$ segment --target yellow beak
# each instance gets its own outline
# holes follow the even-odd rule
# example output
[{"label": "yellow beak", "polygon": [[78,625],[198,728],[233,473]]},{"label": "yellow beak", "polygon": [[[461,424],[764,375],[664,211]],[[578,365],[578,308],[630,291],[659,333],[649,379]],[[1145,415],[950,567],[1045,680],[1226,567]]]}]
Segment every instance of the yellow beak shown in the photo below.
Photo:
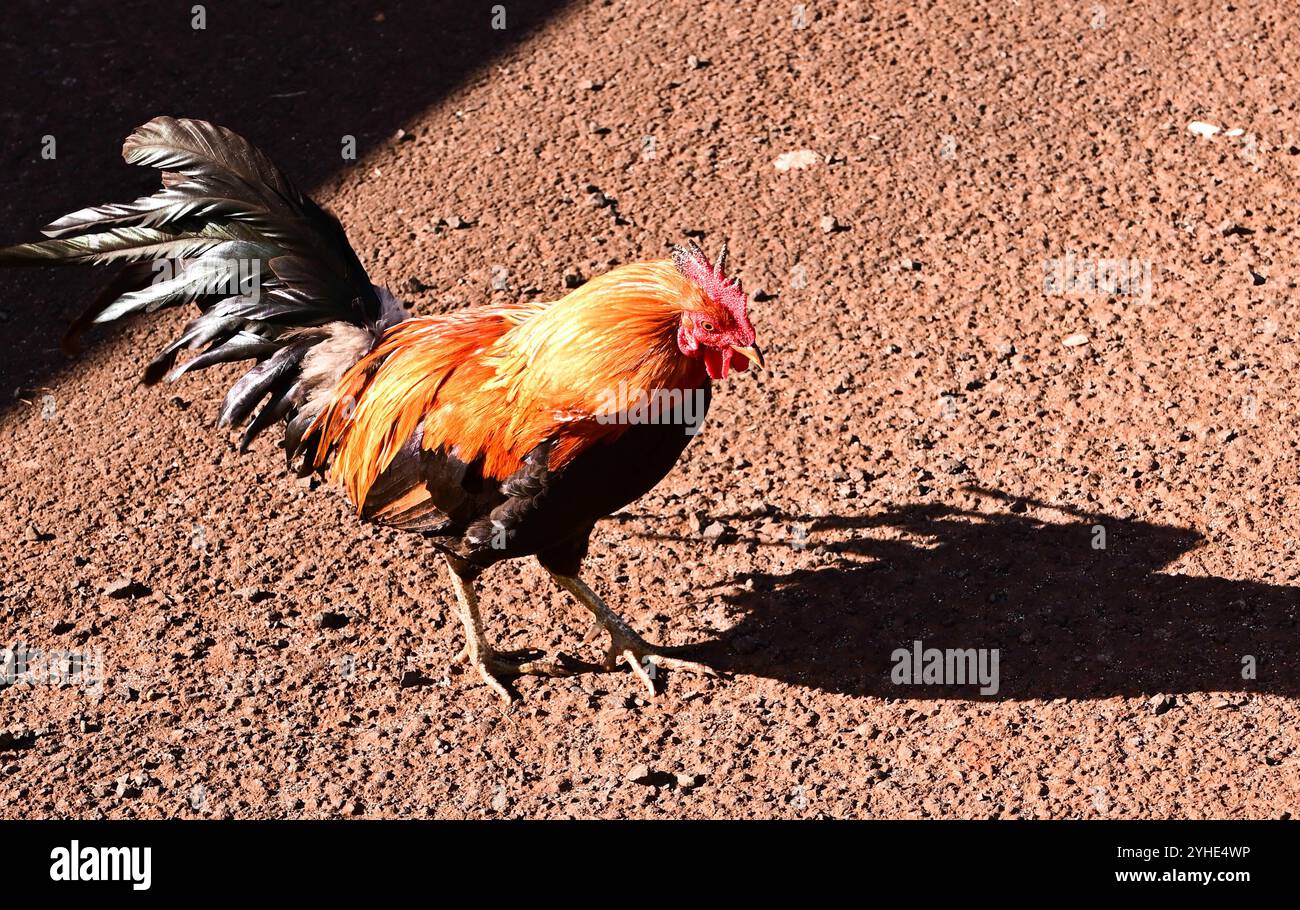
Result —
[{"label": "yellow beak", "polygon": [[765,366],[762,354],[757,345],[744,347],[733,345],[732,347],[735,352],[741,354],[762,370]]}]

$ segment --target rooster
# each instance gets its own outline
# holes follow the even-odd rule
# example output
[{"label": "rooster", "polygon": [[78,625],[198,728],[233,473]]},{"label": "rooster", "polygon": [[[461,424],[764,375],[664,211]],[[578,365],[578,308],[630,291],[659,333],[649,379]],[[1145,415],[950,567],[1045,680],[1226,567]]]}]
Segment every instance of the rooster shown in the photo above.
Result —
[{"label": "rooster", "polygon": [[[763,362],[740,283],[725,274],[725,246],[712,263],[694,242],[665,259],[624,265],[591,280],[557,301],[486,306],[442,315],[411,317],[390,291],[372,284],[337,219],[295,188],[264,154],[233,132],[203,121],[158,117],[125,140],[124,159],[162,170],[162,191],[130,203],[84,208],[48,225],[45,240],[0,249],[3,265],[127,264],[65,335],[64,348],[71,355],[88,325],[194,303],[200,312],[143,370],[147,385],[217,364],[253,361],[226,395],[218,426],[243,426],[241,453],[268,426],[285,423],[283,446],[290,467],[302,476],[321,471],[342,485],[362,520],[423,534],[447,563],[467,641],[460,657],[507,703],[517,697],[509,682],[522,674],[557,676],[626,664],[653,698],[655,667],[713,674],[712,668],[642,639],[579,575],[595,523],[645,494],[667,474],[681,455],[709,404],[711,382]],[[485,639],[474,583],[496,562],[531,556],[592,615],[611,642],[600,665],[538,651],[497,652]],[[178,365],[180,351],[203,349]]]}]

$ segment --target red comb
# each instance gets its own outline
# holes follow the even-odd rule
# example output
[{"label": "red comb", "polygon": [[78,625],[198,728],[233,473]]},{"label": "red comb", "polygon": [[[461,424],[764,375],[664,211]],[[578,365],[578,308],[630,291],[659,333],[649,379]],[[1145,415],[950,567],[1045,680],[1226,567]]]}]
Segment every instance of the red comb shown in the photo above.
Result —
[{"label": "red comb", "polygon": [[715,261],[711,265],[703,250],[692,240],[689,247],[675,246],[672,256],[674,264],[680,273],[702,290],[709,298],[724,308],[733,318],[739,331],[752,342],[754,334],[747,312],[747,297],[742,289],[739,279],[728,279],[724,271],[726,262],[727,248],[724,242]]}]

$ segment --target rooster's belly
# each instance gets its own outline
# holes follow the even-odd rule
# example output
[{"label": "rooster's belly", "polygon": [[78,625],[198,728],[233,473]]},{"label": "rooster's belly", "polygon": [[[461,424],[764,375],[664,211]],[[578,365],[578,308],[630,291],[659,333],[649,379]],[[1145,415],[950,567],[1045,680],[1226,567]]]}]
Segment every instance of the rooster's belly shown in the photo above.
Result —
[{"label": "rooster's belly", "polygon": [[692,425],[666,417],[663,422],[631,422],[616,440],[589,446],[556,472],[546,468],[547,443],[538,447],[516,473],[502,481],[483,477],[480,463],[465,463],[448,451],[423,451],[419,430],[372,486],[362,511],[363,518],[393,527],[422,532],[434,539],[439,547],[480,568],[505,560],[536,554],[547,567],[562,574],[573,574],[586,551],[587,539],[596,522],[641,497],[668,474],[699,428],[711,394],[706,384]]}]

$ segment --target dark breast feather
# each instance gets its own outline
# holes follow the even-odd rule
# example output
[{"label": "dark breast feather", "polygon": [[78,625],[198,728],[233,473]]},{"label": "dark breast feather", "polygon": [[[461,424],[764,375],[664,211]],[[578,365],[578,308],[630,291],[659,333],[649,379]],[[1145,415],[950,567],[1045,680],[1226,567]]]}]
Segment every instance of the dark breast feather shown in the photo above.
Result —
[{"label": "dark breast feather", "polygon": [[[485,479],[477,462],[467,464],[446,450],[428,451],[421,448],[422,432],[419,428],[373,485],[362,509],[363,519],[444,538],[436,545],[478,568],[521,556],[538,555],[545,566],[563,574],[574,574],[586,550],[587,539],[596,522],[644,495],[669,473],[693,437],[682,421],[671,420],[659,423],[632,423],[614,442],[592,445],[557,472],[547,468],[550,439],[533,450],[519,470],[502,481]],[[701,421],[711,399],[711,389],[705,385]]]}]

